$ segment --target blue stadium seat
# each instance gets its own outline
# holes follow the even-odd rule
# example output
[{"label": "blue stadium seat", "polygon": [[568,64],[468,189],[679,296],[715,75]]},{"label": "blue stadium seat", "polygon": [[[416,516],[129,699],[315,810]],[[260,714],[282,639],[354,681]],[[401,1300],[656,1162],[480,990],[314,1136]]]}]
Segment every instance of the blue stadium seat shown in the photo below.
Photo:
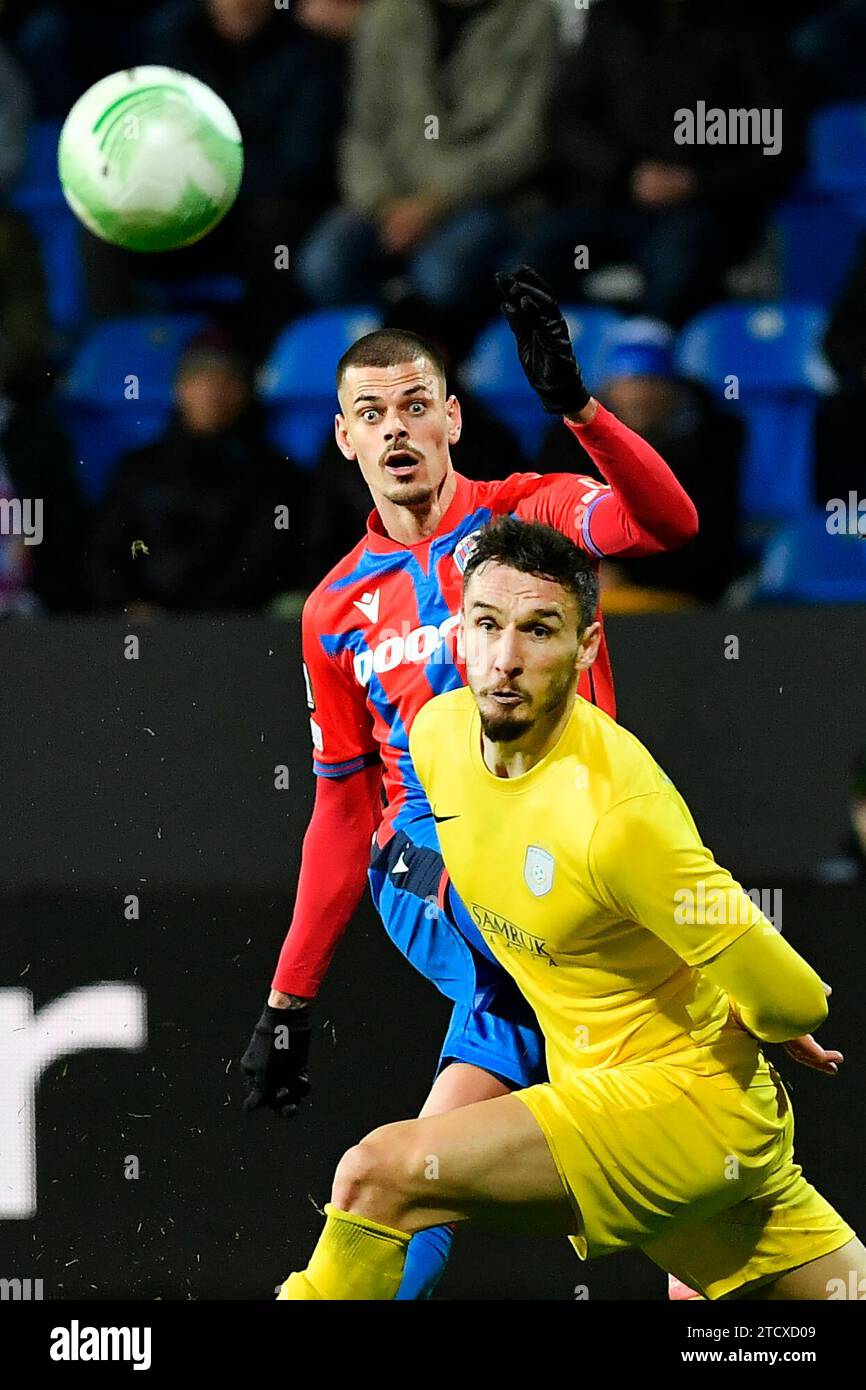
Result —
[{"label": "blue stadium seat", "polygon": [[742,470],[741,503],[746,521],[760,521],[796,515],[810,504],[813,455],[813,428],[819,393],[831,389],[834,378],[820,350],[826,323],[826,310],[811,304],[781,303],[777,304],[723,305],[704,312],[683,329],[677,347],[677,367],[683,375],[699,380],[741,414],[746,424],[747,436]]},{"label": "blue stadium seat", "polygon": [[[825,603],[866,602],[866,535],[828,532],[828,512],[812,508],[798,518],[783,525],[769,542],[762,558],[756,601],[820,602]],[[866,532],[866,517],[860,523]],[[856,517],[851,524],[852,530],[857,524]]]},{"label": "blue stadium seat", "polygon": [[270,437],[275,447],[284,450],[299,466],[312,468],[323,443],[333,429],[333,419],[338,408],[335,387],[335,370],[339,357],[360,337],[382,326],[382,316],[374,306],[352,306],[344,308],[316,311],[290,324],[279,336],[259,377],[259,391],[268,409]]},{"label": "blue stadium seat", "polygon": [[170,317],[127,317],[100,323],[88,333],[73,360],[62,393],[63,415],[77,448],[83,488],[93,501],[100,497],[120,454],[150,442],[163,431],[171,414],[175,368],[184,348],[208,322],[203,316],[190,314]]},{"label": "blue stadium seat", "polygon": [[52,324],[62,332],[68,333],[79,327],[84,315],[85,298],[80,227],[64,199],[57,171],[57,148],[61,127],[58,121],[37,121],[30,128],[25,165],[10,198],[11,204],[29,221],[40,247],[47,281],[49,314]]},{"label": "blue stadium seat", "polygon": [[834,303],[843,286],[866,226],[843,201],[829,196],[803,194],[785,201],[775,209],[772,224],[776,245],[782,298],[830,305]]},{"label": "blue stadium seat", "polygon": [[827,108],[817,113],[810,122],[809,137],[808,181],[814,189],[841,198],[862,220],[866,215],[866,104],[846,104]]},{"label": "blue stadium seat", "polygon": [[[503,318],[493,321],[482,331],[462,371],[462,379],[493,413],[513,430],[528,457],[536,457],[552,418],[544,412],[522,369],[511,330]],[[586,381],[597,389],[603,380],[606,356],[613,333],[625,320],[625,316],[613,310],[582,306],[563,307],[575,351]]]}]

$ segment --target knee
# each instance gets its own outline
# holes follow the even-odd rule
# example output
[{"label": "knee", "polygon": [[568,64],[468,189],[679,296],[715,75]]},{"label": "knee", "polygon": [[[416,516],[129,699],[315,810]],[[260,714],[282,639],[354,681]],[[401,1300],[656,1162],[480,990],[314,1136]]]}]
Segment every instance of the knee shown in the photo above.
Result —
[{"label": "knee", "polygon": [[412,1208],[417,1185],[413,1180],[413,1147],[405,1134],[407,1124],[395,1124],[375,1131],[345,1153],[337,1166],[330,1199],[335,1207],[399,1228],[408,1211]]}]

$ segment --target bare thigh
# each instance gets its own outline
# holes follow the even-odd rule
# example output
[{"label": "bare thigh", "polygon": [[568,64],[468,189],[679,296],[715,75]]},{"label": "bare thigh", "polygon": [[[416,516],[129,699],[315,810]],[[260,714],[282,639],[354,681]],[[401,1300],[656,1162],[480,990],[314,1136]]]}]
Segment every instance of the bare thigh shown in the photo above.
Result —
[{"label": "bare thigh", "polygon": [[470,1063],[452,1062],[437,1076],[420,1113],[420,1118],[441,1114],[474,1103],[510,1094],[512,1088],[485,1070]]},{"label": "bare thigh", "polygon": [[577,1222],[541,1129],[527,1107],[510,1094],[439,1113],[380,1127],[344,1156],[336,1172],[332,1200],[335,1206],[409,1232],[444,1223],[468,1220],[493,1228],[549,1235],[574,1233]]}]

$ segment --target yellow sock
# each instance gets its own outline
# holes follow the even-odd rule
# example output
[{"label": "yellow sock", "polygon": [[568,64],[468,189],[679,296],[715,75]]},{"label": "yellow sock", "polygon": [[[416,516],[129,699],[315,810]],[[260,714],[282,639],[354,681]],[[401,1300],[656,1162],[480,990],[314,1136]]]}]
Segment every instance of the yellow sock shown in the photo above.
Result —
[{"label": "yellow sock", "polygon": [[291,1274],[282,1286],[277,1301],[307,1301],[386,1300],[393,1299],[401,1282],[406,1252],[410,1239],[408,1234],[341,1210],[325,1205],[326,1223],[306,1271]]}]

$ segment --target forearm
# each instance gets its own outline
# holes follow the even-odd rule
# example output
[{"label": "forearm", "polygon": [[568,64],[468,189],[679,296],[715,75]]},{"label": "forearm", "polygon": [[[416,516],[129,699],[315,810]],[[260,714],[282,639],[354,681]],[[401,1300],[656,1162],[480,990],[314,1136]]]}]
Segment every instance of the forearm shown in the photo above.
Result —
[{"label": "forearm", "polygon": [[599,498],[588,523],[590,539],[595,549],[603,556],[636,557],[678,547],[697,533],[698,519],[695,507],[665,461],[651,445],[598,402],[591,400],[588,406],[575,417],[565,417],[565,423],[589,455],[613,491]]},{"label": "forearm", "polygon": [[729,947],[701,968],[713,982],[729,996],[745,1027],[762,1040],[771,1043],[783,1042],[814,1032],[827,1017],[828,1009],[824,987],[819,976],[768,922],[759,922]]},{"label": "forearm", "polygon": [[381,767],[377,764],[339,780],[319,779],[313,814],[304,840],[294,913],[274,974],[270,1004],[283,1007],[291,998],[307,1000],[316,996],[340,940],[362,896],[366,882],[371,840],[378,820],[378,792],[381,780]]}]

